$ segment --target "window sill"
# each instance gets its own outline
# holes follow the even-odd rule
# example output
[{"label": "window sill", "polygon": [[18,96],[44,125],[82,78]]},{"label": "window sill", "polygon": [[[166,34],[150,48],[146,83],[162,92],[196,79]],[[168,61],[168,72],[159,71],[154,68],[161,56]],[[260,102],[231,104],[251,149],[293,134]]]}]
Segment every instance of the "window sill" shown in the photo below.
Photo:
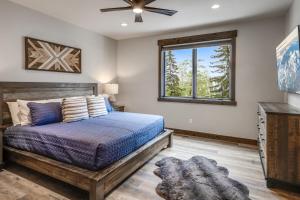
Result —
[{"label": "window sill", "polygon": [[163,102],[170,102],[187,103],[204,104],[222,105],[236,106],[237,104],[238,103],[234,100],[226,100],[208,99],[197,99],[187,98],[169,97],[160,97],[159,96],[158,101]]}]

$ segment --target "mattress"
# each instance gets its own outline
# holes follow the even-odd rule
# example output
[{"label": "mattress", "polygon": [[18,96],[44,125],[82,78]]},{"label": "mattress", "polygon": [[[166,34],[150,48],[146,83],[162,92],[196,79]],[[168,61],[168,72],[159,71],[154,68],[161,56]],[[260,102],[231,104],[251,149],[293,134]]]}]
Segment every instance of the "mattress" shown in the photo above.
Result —
[{"label": "mattress", "polygon": [[136,150],[160,134],[164,128],[164,120],[162,116],[120,112],[112,112],[107,115],[77,122],[67,123],[59,123],[40,126],[16,126],[8,128],[4,134],[4,144],[8,146],[42,155],[67,163],[91,170],[97,170],[102,169],[110,165]]}]

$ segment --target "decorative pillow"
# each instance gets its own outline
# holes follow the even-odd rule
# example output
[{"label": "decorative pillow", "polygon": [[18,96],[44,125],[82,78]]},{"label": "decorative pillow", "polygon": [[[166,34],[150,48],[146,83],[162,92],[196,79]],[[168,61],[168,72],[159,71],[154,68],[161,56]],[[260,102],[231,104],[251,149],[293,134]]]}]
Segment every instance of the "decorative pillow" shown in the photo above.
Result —
[{"label": "decorative pillow", "polygon": [[20,115],[19,104],[16,102],[7,102],[11,115],[12,121],[14,126],[19,125],[21,124]]},{"label": "decorative pillow", "polygon": [[109,103],[109,99],[108,98],[110,97],[104,96],[105,103],[107,111],[108,112],[113,112],[114,110],[110,102]]},{"label": "decorative pillow", "polygon": [[43,103],[58,102],[62,103],[62,99],[49,99],[47,100],[31,101],[21,100],[17,100],[17,102],[19,106],[20,114],[21,125],[27,125],[31,124],[31,116],[29,107],[26,105],[31,102],[38,103]]},{"label": "decorative pillow", "polygon": [[39,126],[53,123],[57,123],[62,121],[62,116],[61,103],[57,102],[47,103],[38,103],[30,102],[27,104],[30,109],[31,118],[32,122],[32,126]]},{"label": "decorative pillow", "polygon": [[63,121],[66,122],[72,122],[87,119],[89,118],[88,110],[87,106],[87,102],[85,97],[78,97],[74,98],[74,97],[72,98],[67,98],[63,99],[62,106]]},{"label": "decorative pillow", "polygon": [[90,118],[91,117],[99,117],[97,116],[107,115],[108,113],[106,106],[105,101],[103,96],[90,96],[86,98],[87,100],[88,110]]}]

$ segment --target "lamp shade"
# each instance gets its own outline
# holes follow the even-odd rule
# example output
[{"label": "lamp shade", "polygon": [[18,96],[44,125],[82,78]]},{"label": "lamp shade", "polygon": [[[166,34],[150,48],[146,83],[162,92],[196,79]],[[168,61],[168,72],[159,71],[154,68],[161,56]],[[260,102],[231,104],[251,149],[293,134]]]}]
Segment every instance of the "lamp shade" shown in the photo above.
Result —
[{"label": "lamp shade", "polygon": [[104,87],[104,93],[112,95],[118,94],[118,90],[119,90],[118,84],[105,84]]}]

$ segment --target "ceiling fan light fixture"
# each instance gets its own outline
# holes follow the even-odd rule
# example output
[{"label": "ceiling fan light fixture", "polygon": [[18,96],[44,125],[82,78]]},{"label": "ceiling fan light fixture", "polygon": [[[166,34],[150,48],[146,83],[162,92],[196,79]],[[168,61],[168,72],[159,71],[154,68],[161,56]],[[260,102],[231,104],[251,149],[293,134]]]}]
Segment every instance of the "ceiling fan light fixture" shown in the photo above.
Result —
[{"label": "ceiling fan light fixture", "polygon": [[138,7],[137,7],[133,9],[133,11],[135,14],[139,14],[143,12],[143,9]]},{"label": "ceiling fan light fixture", "polygon": [[[142,23],[143,21],[142,13],[145,11],[168,16],[172,16],[178,12],[179,11],[167,9],[154,7],[148,6],[146,6],[158,0],[121,0],[127,4],[127,6],[125,7],[121,7],[107,8],[103,8],[99,10],[103,13],[117,11],[126,11],[130,10],[131,11],[135,14],[135,18],[134,22],[137,23]],[[121,26],[125,27],[127,25],[123,24],[123,26],[121,23]]]}]

